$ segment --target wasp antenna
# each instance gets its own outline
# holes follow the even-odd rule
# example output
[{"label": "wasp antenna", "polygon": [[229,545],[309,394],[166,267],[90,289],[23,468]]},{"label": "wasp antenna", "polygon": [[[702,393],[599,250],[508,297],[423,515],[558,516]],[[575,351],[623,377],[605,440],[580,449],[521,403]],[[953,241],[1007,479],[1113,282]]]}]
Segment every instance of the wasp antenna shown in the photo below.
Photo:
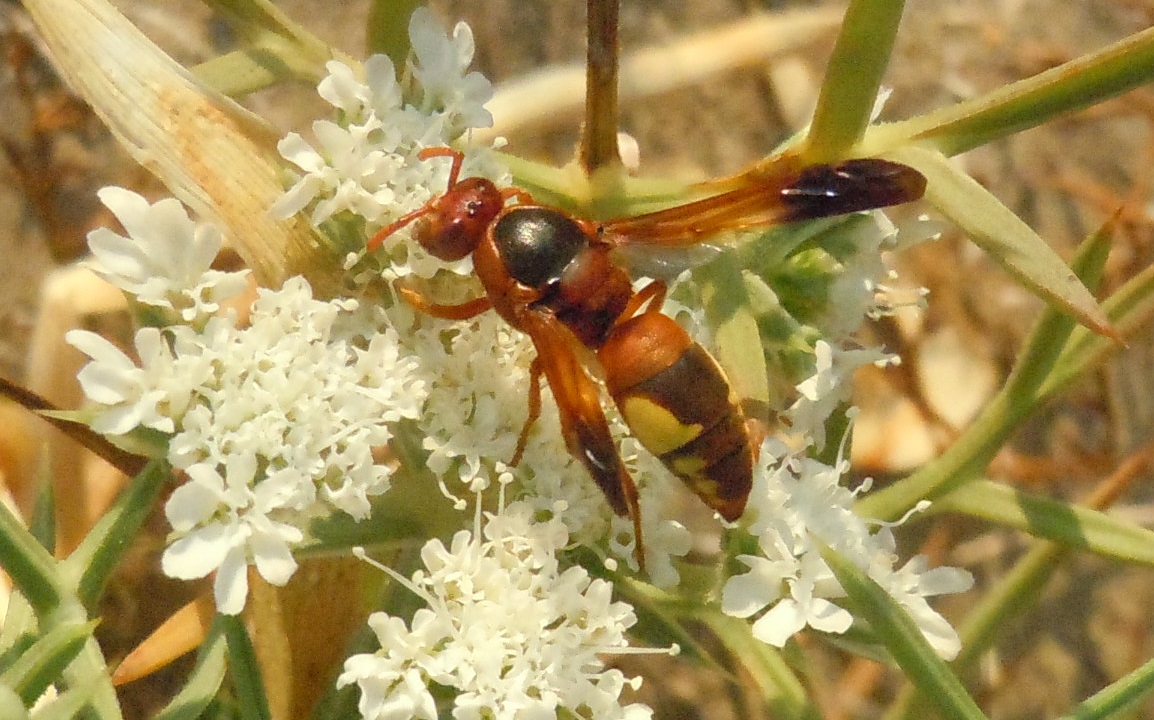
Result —
[{"label": "wasp antenna", "polygon": [[452,157],[452,162],[448,183],[448,187],[451,188],[457,184],[462,166],[464,157],[462,152],[446,146],[426,148],[418,152],[418,157],[423,160],[435,157]]},{"label": "wasp antenna", "polygon": [[374,252],[380,247],[384,240],[412,222],[421,216],[430,212],[434,202],[439,198],[434,199],[417,209],[401,217],[392,223],[386,226],[373,235],[366,243],[366,248],[369,253]]}]

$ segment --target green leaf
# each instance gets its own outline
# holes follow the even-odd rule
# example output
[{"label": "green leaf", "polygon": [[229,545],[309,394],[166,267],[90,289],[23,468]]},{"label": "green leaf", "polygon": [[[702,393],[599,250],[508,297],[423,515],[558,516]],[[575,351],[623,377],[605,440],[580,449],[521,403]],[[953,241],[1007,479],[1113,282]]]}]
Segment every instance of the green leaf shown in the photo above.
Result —
[{"label": "green leaf", "polygon": [[909,615],[887,592],[855,565],[826,547],[822,555],[854,606],[857,615],[870,623],[877,636],[884,644],[907,678],[929,698],[943,717],[961,720],[978,720],[985,717],[969,695],[959,680],[933,650]]},{"label": "green leaf", "polygon": [[7,504],[0,503],[0,548],[4,548],[0,560],[0,566],[12,580],[15,588],[28,602],[38,615],[46,613],[59,605],[67,594],[64,583],[60,577],[56,561],[30,534]]},{"label": "green leaf", "polygon": [[0,684],[16,689],[26,707],[31,706],[61,675],[64,670],[76,657],[89,639],[97,623],[91,621],[83,624],[63,624],[52,628],[22,653],[17,662],[0,673]]},{"label": "green leaf", "polygon": [[128,483],[109,510],[105,512],[70,556],[61,563],[61,571],[68,576],[77,579],[77,595],[85,607],[92,608],[100,596],[114,569],[130,547],[130,539],[136,537],[140,528],[151,513],[157,498],[169,479],[170,468],[164,461],[152,461]]},{"label": "green leaf", "polygon": [[827,162],[846,156],[846,151],[858,142],[869,123],[878,94],[878,89],[889,61],[904,6],[903,0],[853,0],[848,7],[823,83],[814,117],[802,150],[802,158],[808,162]]},{"label": "green leaf", "polygon": [[1034,495],[988,481],[977,481],[954,491],[931,506],[930,513],[954,512],[1022,530],[1033,536],[1048,539],[1068,547],[1085,549],[1104,556],[1126,562],[1154,565],[1154,532],[1088,508]]},{"label": "green leaf", "polygon": [[1098,51],[1078,58],[1021,81],[1007,85],[980,97],[904,121],[871,127],[861,147],[864,154],[871,155],[911,143],[927,142],[948,155],[953,155],[1045,123],[1062,114],[1092,106],[1154,80],[1154,29],[1148,29],[1125,38]]},{"label": "green leaf", "polygon": [[195,720],[200,717],[204,711],[217,695],[223,683],[227,667],[228,646],[226,640],[222,616],[217,616],[198,652],[196,664],[184,686],[162,711],[156,716],[155,720]]},{"label": "green leaf", "polygon": [[1095,331],[1116,338],[1116,333],[1093,296],[1057,254],[1027,225],[976,181],[955,166],[940,152],[909,146],[891,153],[892,158],[910,165],[927,177],[926,200],[962,229],[980,247],[1028,289],[1050,304],[1061,308]]},{"label": "green leaf", "polygon": [[200,80],[221,93],[235,98],[262,89],[285,79],[300,79],[315,84],[325,75],[325,63],[336,55],[333,49],[302,26],[291,20],[284,12],[266,0],[205,0],[206,4],[226,17],[248,46],[202,64],[192,71]]},{"label": "green leaf", "polygon": [[1154,688],[1154,660],[1150,660],[1137,669],[1103,689],[1074,708],[1065,718],[1080,720],[1088,720],[1124,717],[1126,711],[1134,712],[1134,717],[1142,716],[1134,705],[1140,700],[1149,697]]},{"label": "green leaf", "polygon": [[374,0],[370,5],[366,27],[366,44],[370,52],[386,54],[398,69],[403,69],[410,50],[410,40],[408,32],[409,19],[415,8],[423,4],[420,0]]}]

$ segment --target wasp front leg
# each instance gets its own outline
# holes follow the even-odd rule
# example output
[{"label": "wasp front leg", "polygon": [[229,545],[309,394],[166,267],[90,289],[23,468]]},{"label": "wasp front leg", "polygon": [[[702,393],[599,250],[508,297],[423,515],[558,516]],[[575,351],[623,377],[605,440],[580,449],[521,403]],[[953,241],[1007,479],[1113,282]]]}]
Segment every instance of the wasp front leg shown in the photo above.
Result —
[{"label": "wasp front leg", "polygon": [[452,320],[465,320],[470,319],[492,308],[492,304],[488,296],[481,296],[459,304],[441,304],[430,301],[421,293],[402,281],[398,281],[395,285],[395,289],[402,299],[415,309],[421,312],[441,319]]}]

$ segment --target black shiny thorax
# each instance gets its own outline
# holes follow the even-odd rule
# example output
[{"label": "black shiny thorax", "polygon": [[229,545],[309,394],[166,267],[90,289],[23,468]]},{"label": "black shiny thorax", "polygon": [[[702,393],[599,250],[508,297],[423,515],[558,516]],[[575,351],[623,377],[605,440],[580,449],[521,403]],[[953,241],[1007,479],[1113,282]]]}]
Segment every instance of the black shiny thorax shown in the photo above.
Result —
[{"label": "black shiny thorax", "polygon": [[588,245],[589,239],[582,227],[570,217],[554,209],[534,206],[509,208],[497,221],[492,231],[494,243],[510,277],[527,287],[541,287],[559,280],[563,271]]}]

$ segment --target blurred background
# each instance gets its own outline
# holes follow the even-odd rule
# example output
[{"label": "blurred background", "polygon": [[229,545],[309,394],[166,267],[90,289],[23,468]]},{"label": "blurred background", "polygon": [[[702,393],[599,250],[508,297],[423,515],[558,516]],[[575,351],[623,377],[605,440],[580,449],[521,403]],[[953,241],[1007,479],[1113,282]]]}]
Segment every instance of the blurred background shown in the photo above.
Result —
[{"label": "blurred background", "polygon": [[[87,231],[113,222],[95,198],[97,188],[115,183],[159,198],[164,190],[119,149],[90,111],[59,82],[19,4],[0,2],[0,315],[0,374],[36,384],[65,401],[76,394],[62,384],[77,365],[53,338],[65,320],[98,330],[116,323],[95,290],[76,281],[67,269],[83,257]],[[656,51],[660,71],[622,85],[621,129],[638,139],[642,173],[696,180],[732,173],[765,154],[807,122],[843,3],[734,0],[624,0],[620,33],[624,59]],[[857,402],[864,410],[854,448],[855,471],[884,481],[919,465],[947,445],[1003,381],[1040,304],[955,231],[894,259],[903,285],[930,289],[927,312],[866,327],[862,339],[903,355],[902,368],[860,373]],[[1154,167],[1154,91],[1143,89],[970,153],[957,160],[1064,255],[1115,212],[1120,220],[1104,288],[1115,288],[1154,257],[1150,202]],[[1154,23],[1154,0],[910,0],[886,83],[893,91],[881,119],[903,118],[984,93],[1108,44]],[[1005,633],[975,681],[982,706],[996,718],[1052,717],[1154,655],[1154,573],[1082,557],[1054,578],[1040,603]],[[1132,457],[1139,479],[1115,510],[1147,526],[1154,522],[1146,459],[1154,418],[1154,343],[1148,333],[1034,419],[991,467],[990,477],[1044,494],[1077,499]],[[461,18],[471,24],[478,48],[474,63],[498,88],[497,129],[517,154],[561,165],[574,153],[581,113],[581,89],[570,81],[584,58],[584,3],[580,0],[459,1],[430,2],[448,29]],[[661,718],[765,718],[754,691],[678,659],[621,659],[625,673],[646,675],[639,697]],[[153,576],[165,526],[160,518],[121,586],[112,588],[99,632],[110,656],[121,655],[192,594],[191,588]],[[233,49],[235,39],[225,21],[197,2],[122,0],[116,4],[151,38],[187,66]],[[980,589],[1001,575],[1028,545],[1020,534],[947,518],[914,527],[909,548],[973,571]],[[830,718],[872,717],[897,686],[884,666],[838,654],[802,637],[817,693]],[[320,3],[295,0],[279,3],[285,12],[336,48],[362,59],[367,2]],[[328,110],[309,85],[259,92],[244,103],[282,130],[302,130]],[[136,718],[165,701],[186,666],[125,687],[126,716]],[[0,458],[21,457],[3,424],[15,422],[13,408],[1,407]],[[944,611],[957,621],[977,592],[950,599]],[[915,204],[893,214],[899,221],[933,209]],[[703,67],[715,61],[731,66],[699,77]],[[143,578],[156,585],[144,597],[135,589]],[[82,471],[65,463],[54,472]]]}]

